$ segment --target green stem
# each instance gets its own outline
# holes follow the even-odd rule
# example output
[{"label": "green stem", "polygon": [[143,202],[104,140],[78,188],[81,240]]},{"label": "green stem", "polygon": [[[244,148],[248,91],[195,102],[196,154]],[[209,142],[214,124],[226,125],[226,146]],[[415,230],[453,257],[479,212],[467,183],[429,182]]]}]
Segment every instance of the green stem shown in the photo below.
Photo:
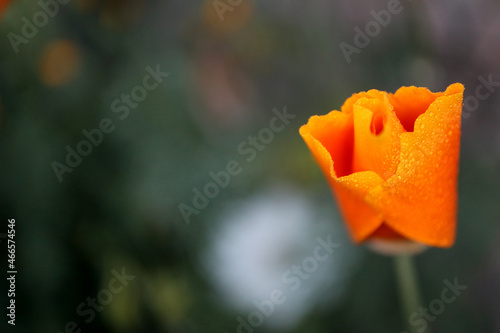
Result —
[{"label": "green stem", "polygon": [[395,268],[399,292],[403,313],[403,319],[407,326],[409,333],[415,333],[419,332],[426,333],[430,333],[430,329],[426,328],[423,332],[421,329],[417,331],[416,327],[410,325],[410,317],[413,313],[418,312],[421,302],[418,286],[415,266],[414,264],[412,255],[399,255],[395,257]]}]

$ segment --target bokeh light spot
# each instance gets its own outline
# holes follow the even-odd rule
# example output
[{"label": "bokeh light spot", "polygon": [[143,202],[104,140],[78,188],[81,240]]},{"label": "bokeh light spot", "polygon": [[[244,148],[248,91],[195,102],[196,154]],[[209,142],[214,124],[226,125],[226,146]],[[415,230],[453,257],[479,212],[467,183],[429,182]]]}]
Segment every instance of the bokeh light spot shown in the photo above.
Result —
[{"label": "bokeh light spot", "polygon": [[39,68],[39,73],[41,81],[46,85],[52,87],[57,87],[67,84],[75,78],[79,74],[81,65],[81,55],[75,43],[69,40],[64,40],[60,39],[53,42],[48,45],[41,56]]}]

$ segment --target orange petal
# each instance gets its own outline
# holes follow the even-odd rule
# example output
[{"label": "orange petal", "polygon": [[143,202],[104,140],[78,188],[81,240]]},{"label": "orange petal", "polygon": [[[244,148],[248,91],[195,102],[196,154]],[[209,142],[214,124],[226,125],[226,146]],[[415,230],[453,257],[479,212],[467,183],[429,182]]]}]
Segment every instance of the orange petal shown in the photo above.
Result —
[{"label": "orange petal", "polygon": [[431,104],[427,110],[416,119],[413,132],[403,133],[401,137],[401,152],[400,161],[396,174],[387,180],[382,186],[374,188],[365,199],[372,206],[374,210],[381,213],[386,224],[399,233],[410,239],[433,246],[448,247],[453,244],[455,236],[457,201],[457,184],[462,101],[464,86],[457,83],[449,86],[447,90]]},{"label": "orange petal", "polygon": [[374,171],[383,178],[386,179],[393,175],[396,171],[399,160],[400,142],[399,135],[405,131],[396,116],[389,102],[387,95],[385,93],[379,98],[361,98],[353,105],[354,125],[354,145],[353,172],[364,171]]},{"label": "orange petal", "polygon": [[364,198],[375,188],[380,187],[384,181],[379,175],[372,171],[365,171],[363,172],[358,172],[330,181],[334,190],[336,196],[343,216],[346,220],[351,235],[356,242],[361,242],[365,240],[382,225],[383,221],[382,215],[368,205]]},{"label": "orange petal", "polygon": [[354,134],[353,121],[353,115],[337,111],[333,111],[324,116],[314,116],[310,118],[307,124],[302,126],[299,131],[324,173],[334,191],[340,207],[342,214],[349,223],[351,234],[356,241],[362,241],[377,229],[383,221],[363,200],[371,188],[383,183],[383,179],[372,171],[352,173],[353,145]]},{"label": "orange petal", "polygon": [[351,173],[352,165],[353,143],[353,122],[352,115],[343,114],[338,111],[332,111],[324,116],[314,116],[310,118],[307,124],[302,126],[299,131],[327,177],[331,176],[335,178]]},{"label": "orange petal", "polygon": [[412,87],[402,87],[393,94],[389,94],[389,99],[394,108],[395,113],[406,131],[411,132],[414,130],[414,124],[416,119],[427,110],[431,103],[444,94],[443,92],[432,93],[428,88],[411,86]]},{"label": "orange petal", "polygon": [[362,241],[381,225],[382,220],[362,199],[375,184],[380,184],[384,181],[374,172],[364,172],[352,173],[353,137],[354,139],[353,115],[336,111],[332,111],[324,116],[314,116],[310,118],[307,124],[302,126],[299,131],[317,161],[330,184],[333,188],[343,216],[351,222],[350,227],[351,234],[356,241]]}]

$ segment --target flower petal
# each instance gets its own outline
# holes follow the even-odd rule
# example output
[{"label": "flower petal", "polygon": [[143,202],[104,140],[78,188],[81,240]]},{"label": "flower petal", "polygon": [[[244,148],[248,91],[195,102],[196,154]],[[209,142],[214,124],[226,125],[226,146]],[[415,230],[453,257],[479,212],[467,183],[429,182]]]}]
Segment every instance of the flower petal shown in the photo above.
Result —
[{"label": "flower petal", "polygon": [[389,99],[394,108],[395,113],[406,131],[411,132],[414,130],[414,124],[416,119],[427,110],[431,103],[444,94],[443,92],[434,93],[424,87],[419,87],[411,86],[409,87],[402,87],[393,94],[389,94]]},{"label": "flower petal", "polygon": [[353,172],[364,171],[373,171],[386,180],[395,173],[399,162],[400,144],[400,135],[404,130],[393,111],[392,107],[388,102],[387,94],[383,94],[382,99],[364,98],[359,99],[353,106],[354,124],[354,143]]},{"label": "flower petal", "polygon": [[352,115],[344,114],[338,111],[332,111],[324,116],[312,116],[306,125],[301,126],[299,132],[309,147],[311,151],[320,165],[325,175],[330,175],[334,178],[349,174],[352,168],[353,138],[353,122]]},{"label": "flower petal", "polygon": [[395,175],[390,178],[381,186],[374,188],[365,199],[374,210],[381,213],[386,224],[399,233],[410,239],[434,246],[449,247],[454,243],[457,205],[457,183],[462,101],[464,86],[458,83],[449,86],[447,90],[430,105],[427,111],[419,116],[415,122],[414,131],[401,134],[401,151],[400,162]]},{"label": "flower petal", "polygon": [[310,118],[307,124],[302,126],[299,131],[321,168],[334,192],[343,216],[349,221],[349,227],[355,241],[360,242],[364,240],[380,226],[382,219],[364,202],[364,198],[374,186],[382,184],[384,180],[372,171],[352,173],[353,145],[354,130],[353,125],[353,115],[337,111],[332,111],[324,116],[314,116]]},{"label": "flower petal", "polygon": [[376,230],[380,227],[383,222],[383,216],[366,204],[365,197],[375,188],[381,187],[384,181],[379,175],[372,171],[366,171],[362,172],[357,172],[338,179],[331,183],[338,201],[342,214],[346,220],[351,235],[356,242],[361,242],[365,240]]}]

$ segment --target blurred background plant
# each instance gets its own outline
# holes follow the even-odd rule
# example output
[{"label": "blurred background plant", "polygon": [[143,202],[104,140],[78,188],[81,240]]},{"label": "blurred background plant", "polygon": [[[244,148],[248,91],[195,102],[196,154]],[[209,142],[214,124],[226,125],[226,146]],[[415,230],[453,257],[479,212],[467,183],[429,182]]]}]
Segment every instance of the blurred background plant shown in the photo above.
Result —
[{"label": "blurred background plant", "polygon": [[[0,24],[0,176],[1,234],[6,232],[8,218],[16,218],[17,267],[17,332],[64,332],[69,321],[85,332],[237,332],[242,320],[249,323],[257,304],[270,299],[274,289],[290,291],[283,274],[312,256],[320,235],[342,245],[303,278],[298,274],[300,286],[260,322],[256,332],[400,332],[403,328],[390,258],[382,257],[350,243],[326,183],[297,131],[309,116],[337,109],[350,94],[373,88],[394,92],[401,85],[418,85],[442,92],[453,81],[466,85],[465,96],[475,96],[482,79],[500,82],[500,3],[493,1],[401,2],[402,11],[347,63],[339,44],[343,42],[354,45],[355,31],[374,19],[370,12],[388,8],[388,1],[181,1],[105,0],[43,1],[17,0],[5,7]],[[500,93],[494,83],[486,100],[469,98],[463,125],[458,233],[456,245],[450,250],[432,249],[417,257],[424,303],[439,297],[445,280],[457,279],[469,288],[431,324],[436,332],[500,332],[500,205]],[[209,173],[224,170],[231,159],[238,162],[242,170],[187,223],[179,209],[181,202],[193,207],[194,191],[213,181]],[[116,126],[59,182],[52,162],[65,163],[68,145],[73,149],[106,117]],[[272,110],[285,108],[294,118],[270,139],[255,146],[255,158],[249,162],[239,147],[266,128],[275,114]],[[163,82],[130,104],[121,98],[143,84],[148,67],[170,73]],[[116,271],[124,269],[135,278],[110,300],[101,298]],[[81,315],[76,309],[89,298],[97,297],[96,318]],[[118,97],[129,108],[129,117],[121,119],[112,104]],[[6,262],[5,241],[1,242],[2,260]],[[4,293],[8,288],[5,277],[0,284]],[[1,297],[0,307],[5,309],[7,297]]]}]

